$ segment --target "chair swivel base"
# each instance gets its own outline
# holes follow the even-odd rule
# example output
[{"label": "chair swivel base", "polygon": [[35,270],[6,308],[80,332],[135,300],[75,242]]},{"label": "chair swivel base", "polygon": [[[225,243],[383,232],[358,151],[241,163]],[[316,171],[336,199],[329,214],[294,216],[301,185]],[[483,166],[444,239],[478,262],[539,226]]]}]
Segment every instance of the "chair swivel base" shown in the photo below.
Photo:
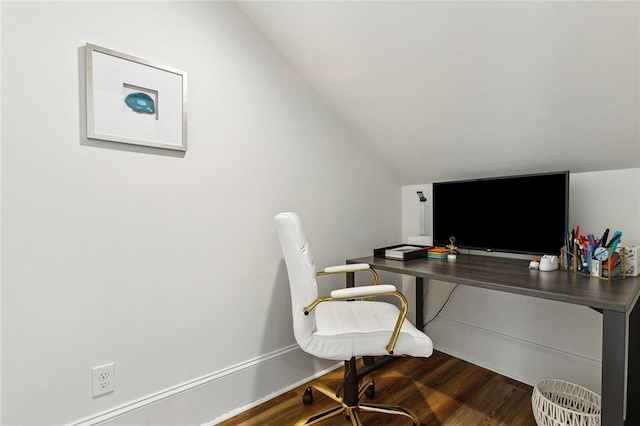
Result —
[{"label": "chair swivel base", "polygon": [[[351,422],[352,426],[362,426],[359,413],[367,412],[388,414],[393,415],[400,415],[406,417],[412,421],[414,426],[420,426],[421,422],[413,412],[408,409],[399,406],[362,403],[358,402],[356,406],[349,406],[345,404],[343,398],[336,395],[332,389],[322,384],[312,384],[306,391],[303,400],[306,403],[311,403],[312,399],[310,396],[311,388],[320,392],[339,404],[339,405],[330,409],[315,414],[296,423],[296,426],[311,425],[316,424],[333,417],[340,415],[345,415]],[[358,390],[358,398],[359,400],[373,382],[369,376],[362,380]]]}]

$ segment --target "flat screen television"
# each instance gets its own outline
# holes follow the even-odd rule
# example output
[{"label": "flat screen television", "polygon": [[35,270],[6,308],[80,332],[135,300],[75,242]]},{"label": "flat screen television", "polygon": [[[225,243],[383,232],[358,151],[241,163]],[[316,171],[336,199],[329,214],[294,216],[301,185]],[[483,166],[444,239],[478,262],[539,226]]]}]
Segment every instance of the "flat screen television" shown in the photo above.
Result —
[{"label": "flat screen television", "polygon": [[559,254],[564,242],[565,234],[568,224],[569,188],[569,171],[554,172],[434,183],[432,199],[433,211],[433,230],[434,246],[445,246],[450,244],[450,236],[455,238],[455,246],[466,249],[529,254]]}]

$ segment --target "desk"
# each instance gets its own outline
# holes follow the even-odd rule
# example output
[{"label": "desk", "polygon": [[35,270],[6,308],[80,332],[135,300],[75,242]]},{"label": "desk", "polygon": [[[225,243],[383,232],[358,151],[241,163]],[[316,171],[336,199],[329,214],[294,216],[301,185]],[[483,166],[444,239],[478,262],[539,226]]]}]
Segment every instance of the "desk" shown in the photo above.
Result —
[{"label": "desk", "polygon": [[[606,426],[627,426],[640,424],[640,338],[640,309],[634,309],[640,292],[640,277],[630,277],[624,280],[609,281],[561,271],[545,272],[528,269],[529,260],[513,259],[476,255],[458,255],[456,262],[438,259],[419,259],[408,261],[400,261],[372,256],[350,259],[345,263],[367,263],[376,269],[415,277],[416,325],[418,329],[424,329],[424,317],[423,298],[425,281],[432,279],[580,305],[590,307],[602,313],[603,322],[602,333],[602,357],[601,386],[602,410],[601,425]],[[354,286],[355,280],[353,273],[347,275],[347,286]]]}]

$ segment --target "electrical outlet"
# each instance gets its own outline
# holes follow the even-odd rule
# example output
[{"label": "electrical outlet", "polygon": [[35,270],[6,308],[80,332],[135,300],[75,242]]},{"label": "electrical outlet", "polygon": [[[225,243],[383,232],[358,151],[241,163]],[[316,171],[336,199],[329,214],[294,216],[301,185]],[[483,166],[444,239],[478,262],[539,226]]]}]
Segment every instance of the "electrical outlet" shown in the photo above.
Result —
[{"label": "electrical outlet", "polygon": [[96,397],[108,393],[115,391],[115,376],[114,363],[110,363],[102,366],[92,368],[92,397]]}]

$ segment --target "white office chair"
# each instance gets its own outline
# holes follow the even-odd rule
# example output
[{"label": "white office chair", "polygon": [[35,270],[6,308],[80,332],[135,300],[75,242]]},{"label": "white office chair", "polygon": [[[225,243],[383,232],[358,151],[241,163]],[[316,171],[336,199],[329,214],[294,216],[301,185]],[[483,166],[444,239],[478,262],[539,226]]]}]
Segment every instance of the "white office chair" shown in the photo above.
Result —
[{"label": "white office chair", "polygon": [[[405,355],[417,357],[430,357],[433,351],[433,345],[430,338],[406,321],[407,303],[405,297],[392,285],[377,285],[378,274],[366,264],[344,265],[329,267],[318,272],[298,216],[291,212],[283,212],[275,216],[275,226],[282,249],[288,273],[291,294],[294,336],[301,349],[319,358],[345,361],[344,380],[335,392],[321,383],[307,388],[302,401],[311,404],[313,388],[337,402],[338,406],[312,416],[297,423],[299,425],[310,425],[343,413],[355,425],[361,425],[359,412],[375,412],[405,416],[417,426],[421,424],[416,415],[409,410],[398,406],[372,404],[360,402],[362,395],[372,397],[375,393],[373,381],[368,374],[383,364],[371,362],[372,357]],[[373,285],[339,289],[332,291],[328,297],[319,297],[316,277],[331,274],[352,272],[370,271],[374,278]],[[392,303],[369,300],[380,296],[394,296],[400,300],[401,310]],[[366,364],[358,370],[356,363],[357,357],[362,357]]]}]

